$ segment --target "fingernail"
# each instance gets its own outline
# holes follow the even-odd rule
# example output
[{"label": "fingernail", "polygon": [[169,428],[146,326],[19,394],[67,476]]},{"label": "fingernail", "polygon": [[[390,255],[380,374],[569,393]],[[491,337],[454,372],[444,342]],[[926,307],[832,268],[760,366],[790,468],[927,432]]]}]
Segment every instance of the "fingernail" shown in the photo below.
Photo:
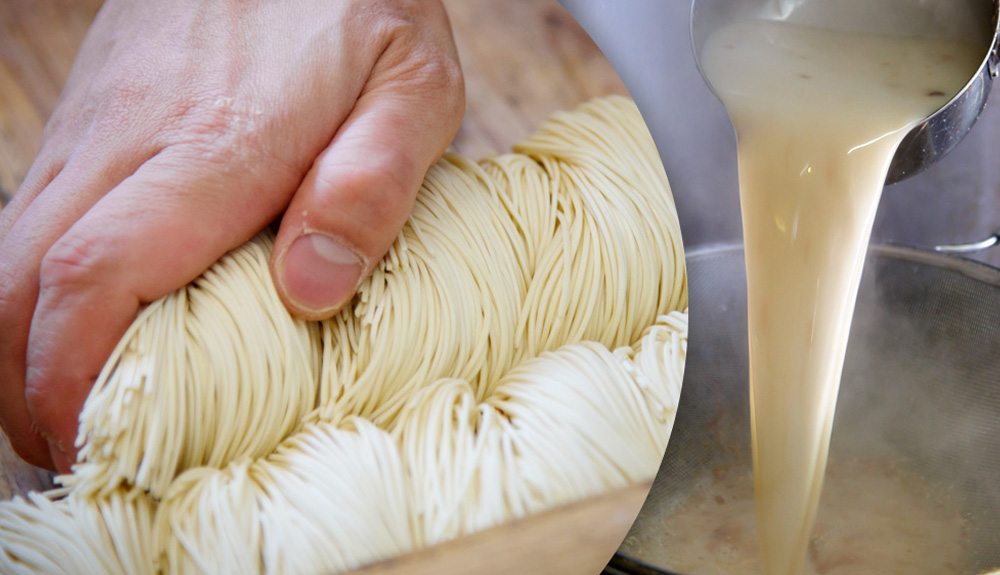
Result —
[{"label": "fingernail", "polygon": [[284,256],[280,272],[281,279],[286,297],[305,312],[316,314],[332,311],[344,303],[356,290],[362,270],[362,262],[356,254],[344,245],[325,235],[316,233],[309,233],[300,237],[293,242]]}]

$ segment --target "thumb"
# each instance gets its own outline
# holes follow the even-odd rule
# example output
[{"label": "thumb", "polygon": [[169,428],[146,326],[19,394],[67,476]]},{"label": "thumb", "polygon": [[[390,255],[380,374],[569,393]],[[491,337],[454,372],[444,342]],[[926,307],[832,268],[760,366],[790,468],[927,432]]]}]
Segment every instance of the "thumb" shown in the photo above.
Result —
[{"label": "thumb", "polygon": [[370,92],[363,95],[330,144],[317,158],[293,197],[282,220],[272,256],[272,272],[279,295],[292,314],[308,319],[324,319],[331,316],[347,303],[395,239],[412,210],[415,196],[430,165],[442,154],[457,131],[465,107],[460,75],[458,86],[452,85],[451,97],[442,97],[442,91],[425,89],[409,95],[398,91]]}]

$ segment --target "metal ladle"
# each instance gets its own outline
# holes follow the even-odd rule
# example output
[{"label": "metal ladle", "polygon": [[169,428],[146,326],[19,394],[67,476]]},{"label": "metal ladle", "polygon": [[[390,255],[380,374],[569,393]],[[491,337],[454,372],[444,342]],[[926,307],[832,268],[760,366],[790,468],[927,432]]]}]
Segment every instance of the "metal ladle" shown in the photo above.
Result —
[{"label": "metal ladle", "polygon": [[[909,132],[899,146],[889,169],[886,184],[896,183],[923,170],[954,149],[975,123],[985,105],[993,80],[1000,72],[1000,0],[942,0],[928,3],[911,0],[839,0],[832,6],[841,15],[858,8],[873,12],[877,9],[877,17],[865,23],[877,29],[879,18],[906,18],[913,35],[931,32],[978,42],[983,46],[983,59],[976,73],[956,96]],[[822,2],[812,0],[692,0],[691,34],[695,56],[701,72],[700,53],[709,34],[722,26],[747,18],[785,19]],[[813,18],[820,24],[827,24],[823,19]]]}]

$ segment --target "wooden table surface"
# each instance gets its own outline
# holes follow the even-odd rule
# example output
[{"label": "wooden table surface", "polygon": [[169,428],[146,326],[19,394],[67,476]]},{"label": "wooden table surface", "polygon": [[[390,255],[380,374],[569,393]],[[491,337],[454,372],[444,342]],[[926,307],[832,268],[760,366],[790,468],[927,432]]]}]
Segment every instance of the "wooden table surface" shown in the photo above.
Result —
[{"label": "wooden table surface", "polygon": [[[627,92],[603,55],[567,12],[554,0],[446,0],[466,80],[468,111],[452,148],[473,157],[504,150],[530,133],[547,116],[557,110],[571,108],[595,96]],[[6,0],[0,3],[0,207],[8,202],[29,169],[47,119],[56,104],[77,49],[102,2],[95,0]],[[441,566],[439,550],[416,558],[416,562],[383,566],[379,573],[423,568],[435,572],[464,572],[470,559],[486,557],[502,563],[509,544],[538,546],[557,524],[564,533],[552,540],[564,546],[555,563],[534,562],[547,573],[560,564],[578,573],[581,565],[609,555],[626,531],[648,488],[647,484],[618,492],[514,526],[505,526],[508,537],[473,538],[450,546],[451,567]],[[21,462],[0,435],[0,500],[51,485],[49,475]],[[605,520],[597,532],[588,527],[595,517]],[[577,554],[576,564],[564,559]],[[586,549],[579,549],[579,541],[587,541]]]},{"label": "wooden table surface", "polygon": [[[574,19],[554,0],[445,0],[466,78],[467,94],[467,115],[453,146],[457,151],[476,157],[491,151],[502,151],[531,132],[537,124],[555,110],[570,108],[595,96],[627,92],[606,59]],[[46,120],[55,106],[78,47],[102,2],[98,0],[5,0],[0,3],[0,207],[15,193],[31,164]]]}]

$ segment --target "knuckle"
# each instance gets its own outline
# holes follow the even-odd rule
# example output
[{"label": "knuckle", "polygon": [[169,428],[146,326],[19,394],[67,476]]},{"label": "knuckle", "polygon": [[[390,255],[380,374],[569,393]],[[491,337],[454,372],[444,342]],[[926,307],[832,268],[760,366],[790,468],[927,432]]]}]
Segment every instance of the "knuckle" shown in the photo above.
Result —
[{"label": "knuckle", "polygon": [[398,202],[401,198],[412,196],[416,191],[417,182],[411,180],[409,175],[414,173],[414,161],[400,146],[369,144],[360,144],[363,150],[365,161],[339,165],[336,170],[319,170],[317,185],[322,188],[338,190],[344,199],[350,203],[371,202],[378,198]]},{"label": "knuckle", "polygon": [[146,109],[149,98],[153,95],[153,81],[148,75],[137,70],[136,73],[125,76],[106,88],[107,92],[106,99],[108,110],[112,116],[125,117],[133,115],[136,109]]},{"label": "knuckle", "polygon": [[[150,63],[136,57],[130,62],[125,63],[117,72],[101,76],[96,82],[89,94],[90,98],[78,99],[71,110],[62,109],[57,127],[63,124],[72,122],[74,118],[85,118],[92,117],[99,126],[106,126],[119,129],[124,124],[136,126],[147,121],[151,113],[151,107],[163,99],[157,97],[160,72]],[[63,114],[70,114],[66,118]]]},{"label": "knuckle", "polygon": [[390,57],[395,56],[406,62],[419,64],[425,75],[452,86],[458,86],[463,79],[447,16],[443,6],[438,2],[423,0],[400,0],[387,3],[379,14],[380,18],[378,28]]},{"label": "knuckle", "polygon": [[[363,222],[374,231],[402,224],[412,209],[416,189],[396,167],[382,169],[370,164],[363,167],[355,167],[348,171],[341,171],[326,181],[318,181],[318,185],[325,185],[337,192],[333,194],[320,194],[317,198],[319,203],[318,210],[322,213],[349,213],[356,222]],[[393,229],[392,236],[398,230]]]},{"label": "knuckle", "polygon": [[67,234],[55,243],[42,258],[39,270],[39,292],[42,294],[53,290],[72,289],[93,285],[101,270],[106,267],[106,244],[96,239],[81,235]]},{"label": "knuckle", "polygon": [[[381,2],[373,13],[368,7],[364,8],[365,12],[376,16],[376,20],[382,31],[390,37],[394,35],[406,35],[418,29],[421,22],[425,21],[435,7],[435,2],[424,0],[395,0],[387,2]],[[365,3],[360,3],[359,7],[364,6]]]},{"label": "knuckle", "polygon": [[273,143],[269,140],[266,128],[267,121],[262,111],[251,108],[233,98],[210,96],[190,105],[174,123],[168,145],[183,150],[192,162],[199,162],[214,166],[224,165],[254,172],[266,168],[270,170],[286,168],[279,154],[273,153]]},{"label": "knuckle", "polygon": [[90,120],[92,113],[75,107],[76,114],[69,113],[71,106],[65,103],[59,103],[43,128],[39,145],[39,155],[52,153],[58,151],[65,155],[68,142],[76,140],[78,134],[83,131],[82,126]]},{"label": "knuckle", "polygon": [[414,6],[409,2],[394,3],[398,9],[386,19],[384,27],[387,47],[380,57],[377,65],[379,81],[394,87],[398,93],[417,98],[420,102],[432,102],[432,111],[425,117],[435,119],[432,129],[439,126],[443,114],[456,129],[464,111],[465,101],[465,81],[444,8],[436,2],[418,2],[419,6]]},{"label": "knuckle", "polygon": [[232,134],[253,133],[252,119],[237,108],[235,98],[219,97],[206,97],[190,106],[183,115],[183,121],[179,126],[192,141],[214,144],[217,139]]},{"label": "knuckle", "polygon": [[27,208],[57,176],[64,166],[62,151],[53,151],[50,145],[43,143],[34,161],[25,177],[21,182],[10,201],[0,213],[0,241],[5,236],[14,223]]},{"label": "knuckle", "polygon": [[411,86],[424,93],[453,105],[464,102],[464,92],[465,86],[463,73],[457,60],[438,52],[415,57],[412,61],[408,71]]}]

